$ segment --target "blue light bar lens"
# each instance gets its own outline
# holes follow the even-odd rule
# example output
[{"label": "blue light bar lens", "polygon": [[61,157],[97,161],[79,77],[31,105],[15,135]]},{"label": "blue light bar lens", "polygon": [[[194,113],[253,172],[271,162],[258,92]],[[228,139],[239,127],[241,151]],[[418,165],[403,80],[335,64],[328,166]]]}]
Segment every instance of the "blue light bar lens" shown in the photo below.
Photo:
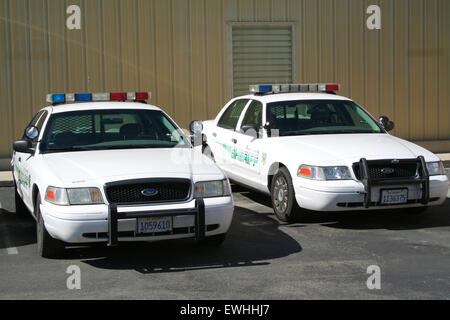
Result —
[{"label": "blue light bar lens", "polygon": [[75,101],[92,101],[92,94],[88,93],[83,93],[79,94],[75,94]]},{"label": "blue light bar lens", "polygon": [[61,103],[65,102],[65,94],[53,94],[52,97],[52,102],[55,103]]},{"label": "blue light bar lens", "polygon": [[259,88],[259,92],[272,92],[272,85],[260,85]]}]

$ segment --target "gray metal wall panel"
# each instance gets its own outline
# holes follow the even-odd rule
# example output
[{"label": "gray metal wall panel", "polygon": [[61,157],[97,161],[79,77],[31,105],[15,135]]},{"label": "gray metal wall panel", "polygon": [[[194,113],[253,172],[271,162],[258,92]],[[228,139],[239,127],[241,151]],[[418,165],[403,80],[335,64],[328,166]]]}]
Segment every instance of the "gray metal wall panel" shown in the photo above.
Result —
[{"label": "gray metal wall panel", "polygon": [[[161,106],[181,125],[186,127],[191,119],[205,119],[213,117],[226,101],[232,96],[231,23],[246,23],[289,22],[293,24],[293,76],[297,82],[333,81],[341,84],[341,93],[356,100],[375,115],[386,114],[396,122],[395,135],[416,140],[450,140],[450,67],[449,58],[450,26],[450,1],[443,0],[206,0],[0,0],[0,47],[1,82],[0,157],[7,157],[11,152],[12,140],[21,136],[24,127],[33,113],[45,104],[45,95],[49,92],[147,90],[153,92],[151,103]],[[82,27],[80,31],[66,29],[66,9],[69,4],[79,4],[82,12]],[[365,11],[370,4],[378,4],[382,11],[382,30],[368,30],[365,24],[368,16]]]}]

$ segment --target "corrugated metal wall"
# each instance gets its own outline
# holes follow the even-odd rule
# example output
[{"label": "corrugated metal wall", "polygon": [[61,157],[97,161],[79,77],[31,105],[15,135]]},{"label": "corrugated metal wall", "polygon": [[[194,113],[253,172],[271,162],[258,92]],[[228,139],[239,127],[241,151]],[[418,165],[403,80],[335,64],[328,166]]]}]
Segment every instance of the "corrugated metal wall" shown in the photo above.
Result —
[{"label": "corrugated metal wall", "polygon": [[[349,96],[367,108],[375,115],[387,115],[396,122],[395,135],[414,140],[450,139],[450,66],[449,62],[450,22],[450,1],[444,0],[199,0],[0,0],[0,98],[0,158],[10,155],[12,141],[21,136],[24,127],[34,113],[45,104],[45,95],[50,92],[145,90],[151,91],[153,96],[151,103],[162,107],[181,125],[186,127],[191,119],[207,119],[213,117],[231,95],[232,66],[231,53],[230,22],[294,22],[294,77],[297,82],[337,82],[341,84],[341,94]],[[373,4],[380,5],[382,12],[382,29],[370,31],[366,27],[366,8]],[[81,7],[81,30],[67,30],[66,25],[66,7],[75,3]]]}]

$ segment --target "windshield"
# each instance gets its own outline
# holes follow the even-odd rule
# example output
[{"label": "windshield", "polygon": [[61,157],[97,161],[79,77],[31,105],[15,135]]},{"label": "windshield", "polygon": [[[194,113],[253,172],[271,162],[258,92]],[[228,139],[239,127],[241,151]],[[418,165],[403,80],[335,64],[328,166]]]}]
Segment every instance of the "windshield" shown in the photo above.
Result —
[{"label": "windshield", "polygon": [[50,118],[45,130],[40,149],[44,152],[80,151],[87,150],[125,149],[136,148],[160,148],[189,147],[185,137],[177,126],[159,110],[144,110],[125,109],[121,110],[97,110],[66,112],[53,114]]},{"label": "windshield", "polygon": [[372,117],[360,107],[351,101],[342,100],[298,100],[294,101],[283,101],[267,104],[267,122],[270,124],[268,129],[272,131],[278,130],[278,136],[305,135],[309,134],[362,133],[382,133],[384,131]]}]

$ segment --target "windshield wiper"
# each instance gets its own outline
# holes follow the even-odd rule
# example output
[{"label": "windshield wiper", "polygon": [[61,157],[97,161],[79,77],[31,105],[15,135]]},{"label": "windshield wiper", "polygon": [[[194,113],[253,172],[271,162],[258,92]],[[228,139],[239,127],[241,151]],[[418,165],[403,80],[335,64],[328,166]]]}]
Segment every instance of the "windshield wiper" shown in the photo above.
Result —
[{"label": "windshield wiper", "polygon": [[42,149],[44,153],[45,152],[61,152],[82,151],[109,150],[130,149],[134,149],[157,148],[173,148],[177,145],[156,145],[152,144],[154,145],[125,145],[103,146],[72,146],[57,148],[46,148]]},{"label": "windshield wiper", "polygon": [[281,133],[280,136],[292,136],[307,135],[311,135],[330,134],[341,134],[360,133],[362,134],[367,133],[378,133],[374,131],[369,131],[349,130],[326,130],[324,131],[318,131],[298,132],[289,132]]},{"label": "windshield wiper", "polygon": [[352,130],[329,130],[327,131],[319,131],[316,133],[321,134],[342,134],[359,133],[363,134],[366,133],[378,133],[374,131],[370,131]]},{"label": "windshield wiper", "polygon": [[122,146],[111,146],[99,147],[98,149],[102,150],[106,150],[125,149],[135,149],[156,148],[171,148],[175,146],[173,145],[166,145],[168,146],[160,145],[124,145]]},{"label": "windshield wiper", "polygon": [[68,146],[70,147],[56,148],[47,148],[42,151],[49,152],[63,152],[78,151],[82,151],[95,150],[95,149],[87,147],[75,146]]}]

